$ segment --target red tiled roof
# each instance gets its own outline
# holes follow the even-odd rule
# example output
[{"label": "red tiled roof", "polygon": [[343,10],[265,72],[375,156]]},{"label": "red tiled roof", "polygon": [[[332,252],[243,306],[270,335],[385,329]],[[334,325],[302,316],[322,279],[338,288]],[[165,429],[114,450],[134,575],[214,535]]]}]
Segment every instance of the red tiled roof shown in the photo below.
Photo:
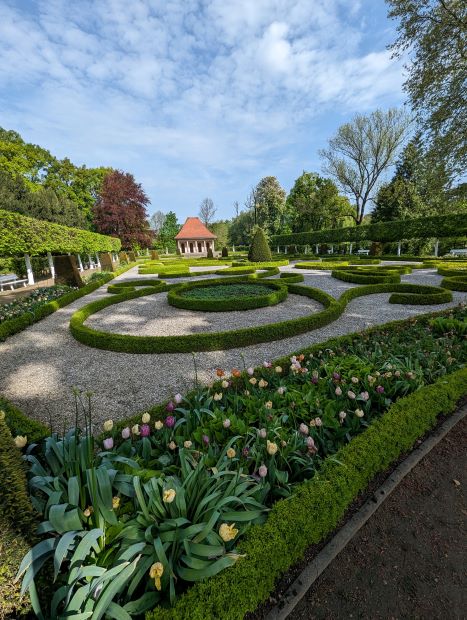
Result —
[{"label": "red tiled roof", "polygon": [[217,239],[217,236],[208,230],[206,226],[202,223],[198,217],[188,217],[185,223],[179,232],[175,237],[176,240],[187,239],[195,240],[202,239]]}]

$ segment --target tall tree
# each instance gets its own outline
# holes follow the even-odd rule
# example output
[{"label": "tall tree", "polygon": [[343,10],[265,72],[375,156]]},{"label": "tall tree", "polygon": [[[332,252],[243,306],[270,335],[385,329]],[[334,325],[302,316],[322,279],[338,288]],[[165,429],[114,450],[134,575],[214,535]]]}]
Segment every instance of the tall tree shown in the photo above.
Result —
[{"label": "tall tree", "polygon": [[144,247],[150,247],[152,240],[152,235],[148,224],[146,207],[150,202],[141,185],[136,182],[132,174],[116,170],[105,176],[101,193],[94,208],[94,223],[99,233],[120,237],[123,247],[129,249],[137,245]]},{"label": "tall tree", "polygon": [[346,197],[339,195],[338,189],[334,182],[317,174],[304,171],[301,176],[297,178],[287,198],[286,202],[288,217],[293,232],[298,232],[334,228],[347,221],[354,213],[349,201]]},{"label": "tall tree", "polygon": [[386,112],[379,109],[367,116],[359,114],[350,122],[340,126],[335,136],[329,140],[329,148],[319,151],[324,161],[324,170],[337,181],[343,191],[353,197],[355,201],[356,211],[354,218],[357,225],[361,225],[367,205],[374,197],[382,175],[392,164],[405,138],[409,123],[408,119],[403,111],[396,109],[391,109]]},{"label": "tall tree", "polygon": [[211,223],[214,217],[217,210],[212,199],[207,197],[201,202],[199,212],[199,216],[202,222],[207,226]]},{"label": "tall tree", "polygon": [[171,251],[175,251],[176,246],[175,237],[180,230],[180,226],[178,222],[176,214],[172,211],[169,211],[166,215],[163,223],[160,229],[158,237],[158,241],[161,247],[163,248],[167,247]]},{"label": "tall tree", "polygon": [[398,37],[391,47],[395,57],[411,55],[408,65],[408,77],[404,86],[416,115],[426,141],[436,160],[440,157],[446,160],[449,169],[456,174],[463,174],[467,166],[467,142],[466,138],[467,116],[467,93],[465,81],[467,70],[467,3],[463,0],[386,0],[389,6],[389,17],[398,20]]},{"label": "tall tree", "polygon": [[209,230],[214,233],[217,237],[216,244],[216,248],[221,249],[227,245],[229,237],[229,220],[220,220],[209,225]]},{"label": "tall tree", "polygon": [[286,204],[286,193],[275,176],[267,176],[260,180],[256,187],[252,189],[246,204],[254,213],[254,222],[263,228],[267,234],[276,234],[282,230],[285,218]]},{"label": "tall tree", "polygon": [[26,143],[17,132],[0,128],[0,169],[5,171],[14,176],[22,176],[28,190],[33,191],[38,190],[45,178],[50,167],[55,159],[49,151],[37,145]]},{"label": "tall tree", "polygon": [[166,215],[162,211],[158,210],[150,217],[149,222],[151,228],[154,232],[157,238],[160,233],[166,219]]},{"label": "tall tree", "polygon": [[231,221],[229,229],[229,242],[234,245],[248,245],[250,242],[250,238],[254,225],[254,211],[250,209],[250,210],[240,212],[238,216]]}]

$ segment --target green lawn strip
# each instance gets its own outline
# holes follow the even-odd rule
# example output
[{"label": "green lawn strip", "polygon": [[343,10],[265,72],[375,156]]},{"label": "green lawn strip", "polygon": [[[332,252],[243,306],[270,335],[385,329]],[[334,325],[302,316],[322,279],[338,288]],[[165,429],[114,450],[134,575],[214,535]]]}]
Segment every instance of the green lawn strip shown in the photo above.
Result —
[{"label": "green lawn strip", "polygon": [[439,416],[450,414],[456,409],[458,401],[467,394],[467,369],[461,369],[397,401],[383,416],[371,424],[367,430],[327,460],[312,479],[299,485],[292,497],[277,502],[273,507],[265,525],[252,527],[238,546],[238,551],[245,556],[232,567],[216,576],[197,584],[180,597],[174,607],[169,609],[159,608],[146,614],[146,620],[204,620],[211,619],[236,620],[253,611],[273,591],[276,580],[291,566],[302,558],[307,548],[322,541],[340,524],[349,506],[376,475],[384,471],[403,454],[411,449],[420,438],[435,425]]},{"label": "green lawn strip", "polygon": [[22,316],[5,321],[0,324],[0,341],[5,340],[7,337],[19,332],[31,325],[80,298],[94,291],[107,282],[128,270],[136,265],[136,263],[131,263],[113,272],[103,272],[103,276],[98,280],[91,282],[78,290],[72,291],[55,300],[49,302],[39,307],[32,312],[30,311]]}]

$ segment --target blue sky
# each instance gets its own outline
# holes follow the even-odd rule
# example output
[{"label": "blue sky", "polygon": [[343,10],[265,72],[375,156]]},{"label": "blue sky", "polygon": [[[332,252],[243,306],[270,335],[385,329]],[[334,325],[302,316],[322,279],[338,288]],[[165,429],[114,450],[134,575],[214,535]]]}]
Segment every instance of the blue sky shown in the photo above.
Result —
[{"label": "blue sky", "polygon": [[202,198],[211,197],[218,208],[216,218],[232,218],[235,199],[242,205],[251,187],[266,175],[275,175],[287,191],[303,170],[321,171],[318,151],[339,126],[357,113],[403,104],[403,69],[401,61],[392,60],[385,46],[393,40],[395,24],[387,20],[384,0],[75,0],[0,0],[0,126],[19,131],[25,140],[46,147],[54,154],[88,166],[109,165],[133,173],[151,198],[150,212],[175,210],[180,219],[197,214]]}]

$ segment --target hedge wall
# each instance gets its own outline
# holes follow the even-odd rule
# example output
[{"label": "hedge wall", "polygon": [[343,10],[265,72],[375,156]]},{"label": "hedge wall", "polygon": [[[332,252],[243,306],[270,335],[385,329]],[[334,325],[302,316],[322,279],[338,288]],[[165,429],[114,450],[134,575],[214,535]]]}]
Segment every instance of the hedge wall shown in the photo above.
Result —
[{"label": "hedge wall", "polygon": [[87,253],[96,252],[119,251],[121,247],[121,243],[119,239],[112,237],[36,219],[0,209],[0,257],[15,256],[24,254],[39,255],[47,252],[62,253]]},{"label": "hedge wall", "polygon": [[456,237],[467,235],[467,216],[463,214],[455,214],[447,216],[436,216],[377,223],[364,226],[351,227],[273,236],[271,242],[273,246],[279,245],[300,245],[328,243],[372,241],[379,242],[392,242],[411,239],[431,238]]}]

